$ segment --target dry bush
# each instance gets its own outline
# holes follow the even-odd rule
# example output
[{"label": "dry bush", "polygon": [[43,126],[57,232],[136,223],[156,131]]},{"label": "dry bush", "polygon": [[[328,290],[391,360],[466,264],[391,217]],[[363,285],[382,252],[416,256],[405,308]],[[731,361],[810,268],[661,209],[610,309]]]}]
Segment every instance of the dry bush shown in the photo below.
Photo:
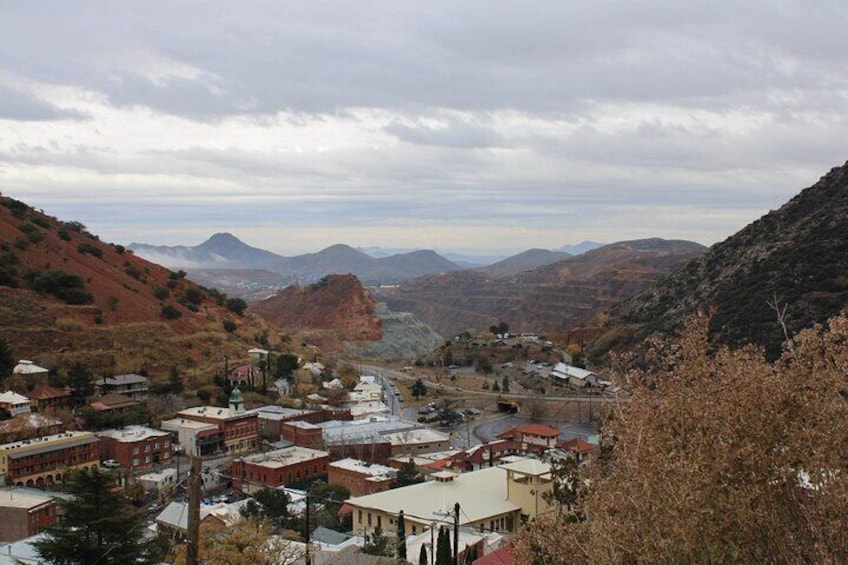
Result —
[{"label": "dry bush", "polygon": [[605,423],[599,455],[585,471],[589,486],[580,506],[585,520],[568,524],[563,517],[546,516],[521,533],[516,548],[522,562],[546,564],[564,563],[745,562],[848,562],[848,458],[846,443],[848,436],[848,318],[831,319],[827,328],[819,327],[800,333],[777,363],[769,364],[758,349],[722,350],[709,355],[706,318],[691,319],[679,340],[658,345],[650,354],[651,369],[629,375],[633,388],[632,402],[620,406]]}]

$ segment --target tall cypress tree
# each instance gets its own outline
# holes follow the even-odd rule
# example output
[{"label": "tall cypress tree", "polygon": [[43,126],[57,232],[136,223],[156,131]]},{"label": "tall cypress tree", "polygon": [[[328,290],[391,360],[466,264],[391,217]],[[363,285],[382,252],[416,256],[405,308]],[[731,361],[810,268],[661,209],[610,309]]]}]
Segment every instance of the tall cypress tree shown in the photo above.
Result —
[{"label": "tall cypress tree", "polygon": [[427,553],[426,546],[422,543],[419,555],[418,565],[429,565],[428,555]]},{"label": "tall cypress tree", "polygon": [[83,565],[96,563],[102,565],[152,564],[161,562],[161,552],[156,540],[144,541],[145,511],[135,509],[122,494],[113,492],[114,480],[111,474],[95,469],[71,472],[67,484],[73,499],[59,501],[61,519],[44,530],[45,538],[34,544],[40,556],[48,562],[63,565]]},{"label": "tall cypress tree", "polygon": [[436,558],[436,565],[453,565],[453,560],[450,542],[450,535],[449,530],[444,526],[440,526],[439,535],[437,543]]},{"label": "tall cypress tree", "polygon": [[406,560],[407,554],[406,542],[405,521],[403,509],[399,513],[397,525],[397,541],[398,545],[397,552],[398,559]]}]

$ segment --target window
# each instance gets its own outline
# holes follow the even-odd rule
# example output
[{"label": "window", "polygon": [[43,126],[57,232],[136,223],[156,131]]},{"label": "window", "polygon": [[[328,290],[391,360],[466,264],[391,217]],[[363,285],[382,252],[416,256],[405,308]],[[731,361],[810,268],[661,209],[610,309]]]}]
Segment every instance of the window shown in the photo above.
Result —
[{"label": "window", "polygon": [[369,527],[372,525],[372,516],[370,512],[368,512],[367,517],[367,523]]},{"label": "window", "polygon": [[133,448],[133,453],[134,455],[138,455],[139,453],[139,449],[137,446]]},{"label": "window", "polygon": [[134,458],[132,461],[132,465],[134,466],[138,466],[139,462],[139,460],[138,458]]},{"label": "window", "polygon": [[377,526],[378,528],[382,528],[382,520],[380,515],[378,515],[377,518]]}]

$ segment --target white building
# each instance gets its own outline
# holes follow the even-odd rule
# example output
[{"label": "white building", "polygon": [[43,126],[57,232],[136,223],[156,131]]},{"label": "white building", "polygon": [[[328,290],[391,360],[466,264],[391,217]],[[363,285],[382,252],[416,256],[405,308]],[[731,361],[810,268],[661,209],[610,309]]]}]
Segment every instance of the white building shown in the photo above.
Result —
[{"label": "white building", "polygon": [[598,385],[598,378],[596,374],[590,371],[569,365],[565,363],[559,363],[551,370],[551,378],[569,385],[576,388],[581,388]]},{"label": "white building", "polygon": [[9,412],[12,417],[22,414],[30,413],[31,404],[30,399],[13,391],[7,391],[7,392],[0,394],[0,407]]}]

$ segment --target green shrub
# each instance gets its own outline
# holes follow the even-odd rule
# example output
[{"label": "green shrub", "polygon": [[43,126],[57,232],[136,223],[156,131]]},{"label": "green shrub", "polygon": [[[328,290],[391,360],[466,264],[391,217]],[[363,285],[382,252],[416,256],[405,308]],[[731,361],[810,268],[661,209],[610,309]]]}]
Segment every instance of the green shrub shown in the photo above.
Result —
[{"label": "green shrub", "polygon": [[195,305],[199,305],[203,299],[203,295],[201,291],[196,287],[189,287],[185,290],[184,295],[185,299],[190,303]]},{"label": "green shrub", "polygon": [[39,215],[35,215],[29,220],[34,224],[44,229],[49,230],[51,229],[51,224],[49,220],[43,216]]},{"label": "green shrub", "polygon": [[171,295],[167,289],[160,286],[156,285],[153,290],[153,294],[156,299],[162,300],[166,299]]},{"label": "green shrub", "polygon": [[226,303],[227,309],[239,315],[241,315],[247,307],[247,303],[243,299],[239,298],[229,298]]},{"label": "green shrub", "polygon": [[72,305],[89,304],[93,302],[93,297],[84,287],[84,282],[79,276],[59,271],[51,271],[44,273],[37,271],[30,271],[24,275],[24,279],[29,287],[37,292],[44,294],[50,294]]},{"label": "green shrub", "polygon": [[102,258],[102,250],[98,247],[92,245],[86,242],[81,242],[77,247],[77,251],[82,254],[89,254],[98,258]]},{"label": "green shrub", "polygon": [[178,309],[171,305],[166,305],[162,307],[161,312],[162,316],[170,320],[174,320],[180,318],[182,314]]},{"label": "green shrub", "polygon": [[39,243],[44,240],[45,236],[42,231],[36,230],[27,234],[27,238],[30,242],[35,244]]},{"label": "green shrub", "polygon": [[71,237],[67,230],[63,227],[58,230],[57,234],[58,234],[59,238],[65,241],[71,241]]},{"label": "green shrub", "polygon": [[223,327],[225,331],[229,333],[233,333],[237,328],[237,324],[232,320],[228,318],[223,320]]}]

